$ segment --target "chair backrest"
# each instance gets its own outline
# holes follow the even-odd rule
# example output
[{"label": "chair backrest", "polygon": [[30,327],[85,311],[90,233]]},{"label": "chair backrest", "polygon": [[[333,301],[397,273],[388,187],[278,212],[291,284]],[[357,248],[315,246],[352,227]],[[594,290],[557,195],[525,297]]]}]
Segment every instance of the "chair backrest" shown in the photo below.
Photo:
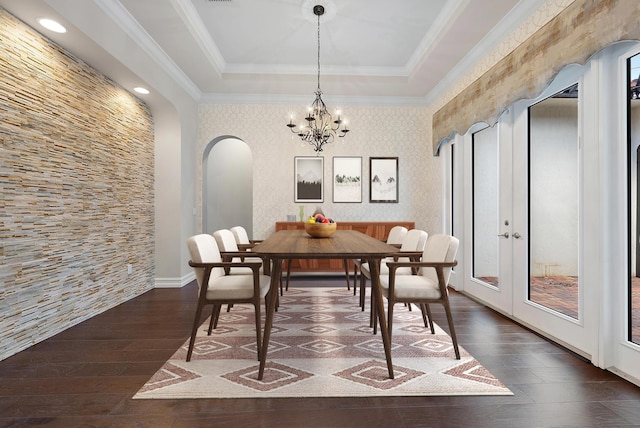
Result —
[{"label": "chair backrest", "polygon": [[221,229],[214,232],[213,235],[220,251],[237,252],[238,248],[236,240],[233,234],[230,230],[226,229]]},{"label": "chair backrest", "polygon": [[393,227],[390,231],[386,241],[388,244],[401,245],[405,236],[408,232],[408,228],[398,225]]},{"label": "chair backrest", "polygon": [[[201,263],[218,263],[222,261],[219,249],[215,239],[212,235],[206,234],[200,234],[188,238],[187,243],[188,248],[192,262]],[[200,268],[194,267],[196,277],[199,289],[203,286],[204,268]],[[214,268],[211,273],[211,277],[217,277],[224,276],[225,273],[223,268]]]},{"label": "chair backrest", "polygon": [[402,241],[401,247],[401,251],[423,251],[425,248],[428,236],[428,233],[425,231],[417,229],[409,230]]},{"label": "chair backrest", "polygon": [[[428,236],[427,232],[422,230],[416,229],[412,229],[407,232],[401,244],[400,251],[423,251],[425,247]],[[398,257],[397,260],[402,262],[411,261],[408,257]],[[394,260],[394,257],[389,257],[385,260]]]},{"label": "chair backrest", "polygon": [[[422,260],[424,262],[453,262],[455,259],[459,244],[459,240],[453,236],[442,234],[437,234],[429,237],[424,250]],[[422,268],[419,274],[431,278],[434,282],[438,282],[436,270],[432,268]],[[445,268],[443,271],[445,283],[448,284],[452,268]]]},{"label": "chair backrest", "polygon": [[245,245],[250,244],[250,240],[247,233],[245,228],[241,226],[235,226],[230,229],[235,239],[237,244],[241,244]]}]

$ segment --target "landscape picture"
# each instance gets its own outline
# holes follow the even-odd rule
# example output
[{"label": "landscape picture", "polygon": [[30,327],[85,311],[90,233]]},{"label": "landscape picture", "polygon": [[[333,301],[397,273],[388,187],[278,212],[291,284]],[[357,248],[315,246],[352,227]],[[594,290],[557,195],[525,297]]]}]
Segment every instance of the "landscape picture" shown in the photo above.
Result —
[{"label": "landscape picture", "polygon": [[362,202],[362,157],[333,157],[333,202],[354,202],[358,203]]},{"label": "landscape picture", "polygon": [[324,157],[295,157],[294,162],[295,186],[295,193],[294,198],[295,202],[323,202],[323,187]]},{"label": "landscape picture", "polygon": [[398,202],[398,157],[372,158],[370,158],[370,202]]}]

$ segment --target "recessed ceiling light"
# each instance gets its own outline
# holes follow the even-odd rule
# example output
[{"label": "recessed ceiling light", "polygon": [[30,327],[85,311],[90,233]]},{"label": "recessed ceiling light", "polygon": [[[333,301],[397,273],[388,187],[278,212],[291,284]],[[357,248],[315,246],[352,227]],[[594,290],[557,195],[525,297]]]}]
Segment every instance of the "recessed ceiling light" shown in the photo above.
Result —
[{"label": "recessed ceiling light", "polygon": [[62,25],[56,21],[50,19],[44,18],[38,20],[39,23],[44,27],[52,31],[59,33],[66,33],[66,28]]},{"label": "recessed ceiling light", "polygon": [[145,88],[141,87],[137,87],[133,89],[140,94],[149,94],[149,90],[148,90]]}]

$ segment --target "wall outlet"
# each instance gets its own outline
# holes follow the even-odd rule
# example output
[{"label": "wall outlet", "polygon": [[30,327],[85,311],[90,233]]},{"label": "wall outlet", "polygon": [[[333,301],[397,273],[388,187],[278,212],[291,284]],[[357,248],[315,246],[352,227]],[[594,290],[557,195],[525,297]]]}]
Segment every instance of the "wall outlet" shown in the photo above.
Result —
[{"label": "wall outlet", "polygon": [[133,272],[133,268],[132,264],[127,264],[127,271],[128,275],[131,275]]}]

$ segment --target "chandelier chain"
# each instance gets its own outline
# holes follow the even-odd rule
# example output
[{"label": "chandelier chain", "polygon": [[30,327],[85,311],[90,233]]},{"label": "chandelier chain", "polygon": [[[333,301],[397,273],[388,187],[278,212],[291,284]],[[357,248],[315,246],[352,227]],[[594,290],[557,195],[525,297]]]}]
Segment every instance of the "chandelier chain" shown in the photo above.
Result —
[{"label": "chandelier chain", "polygon": [[320,90],[320,16],[318,13],[317,18],[317,39],[318,43],[317,56],[317,70],[318,68],[317,77],[317,87],[319,92]]}]

